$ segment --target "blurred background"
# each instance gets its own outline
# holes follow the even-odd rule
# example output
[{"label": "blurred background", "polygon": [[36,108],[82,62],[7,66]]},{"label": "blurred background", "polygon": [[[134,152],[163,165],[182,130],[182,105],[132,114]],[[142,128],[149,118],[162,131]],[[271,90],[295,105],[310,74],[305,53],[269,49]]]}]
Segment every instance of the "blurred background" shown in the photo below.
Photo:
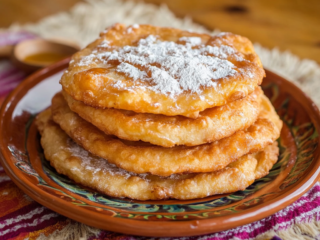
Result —
[{"label": "blurred background", "polygon": [[[166,4],[173,13],[180,18],[188,16],[195,22],[201,24],[209,30],[218,29],[222,31],[228,31],[243,35],[267,48],[272,48],[277,47],[283,51],[287,50],[297,55],[301,58],[308,58],[316,61],[320,64],[320,0],[283,0],[279,1],[261,0],[157,0],[145,0],[141,2],[159,5]],[[27,23],[36,23],[45,17],[60,12],[69,10],[76,4],[84,1],[78,0],[30,0],[26,1],[18,0],[0,0],[0,28],[7,28],[14,23],[24,24]]]}]

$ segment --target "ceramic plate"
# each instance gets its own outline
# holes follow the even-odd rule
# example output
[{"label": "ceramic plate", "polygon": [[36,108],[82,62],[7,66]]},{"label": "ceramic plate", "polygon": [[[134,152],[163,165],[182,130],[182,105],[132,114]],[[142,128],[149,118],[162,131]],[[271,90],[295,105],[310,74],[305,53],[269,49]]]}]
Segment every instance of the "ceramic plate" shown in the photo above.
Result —
[{"label": "ceramic plate", "polygon": [[20,84],[9,96],[3,104],[0,115],[0,143],[2,156],[1,163],[12,180],[26,193],[35,200],[47,207],[61,214],[73,219],[98,228],[129,234],[148,236],[186,236],[210,233],[228,229],[264,218],[289,205],[305,192],[317,181],[319,173],[319,126],[320,122],[319,111],[307,96],[291,83],[268,71],[263,84],[263,89],[272,102],[284,122],[284,126],[279,140],[280,154],[278,161],[267,176],[255,182],[245,190],[230,194],[185,201],[174,200],[158,201],[135,201],[127,199],[112,198],[76,184],[64,176],[58,174],[48,163],[44,158],[39,142],[39,135],[33,122],[35,115],[49,106],[52,96],[61,89],[58,82],[68,63],[67,59],[34,74]]}]

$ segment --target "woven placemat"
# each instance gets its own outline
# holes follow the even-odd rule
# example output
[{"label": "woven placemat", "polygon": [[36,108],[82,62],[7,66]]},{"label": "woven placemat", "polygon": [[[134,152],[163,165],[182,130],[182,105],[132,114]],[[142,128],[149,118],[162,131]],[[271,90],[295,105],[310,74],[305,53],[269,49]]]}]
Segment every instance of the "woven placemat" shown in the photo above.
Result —
[{"label": "woven placemat", "polygon": [[[87,2],[77,4],[68,12],[60,13],[46,18],[35,24],[20,25],[14,24],[9,29],[15,31],[25,30],[46,38],[65,39],[76,42],[82,47],[94,40],[103,29],[117,22],[128,24],[136,23],[141,24],[146,23],[161,26],[166,26],[202,32],[210,32],[204,27],[194,23],[187,17],[182,19],[178,18],[164,5],[158,6],[130,1],[106,0],[87,0]],[[318,239],[320,232],[320,209],[316,206],[320,206],[320,187],[317,183],[313,188],[295,203],[273,215],[260,221],[230,230],[200,237],[204,239],[270,239],[279,237],[283,239]],[[320,66],[314,61],[306,59],[302,61],[296,56],[288,52],[281,52],[277,49],[266,49],[258,44],[254,44],[264,66],[268,69],[294,82],[310,96],[320,106],[320,95],[318,91],[320,76]],[[49,234],[41,233],[38,239],[134,239],[139,237],[130,236],[99,230],[68,219],[66,224]],[[3,224],[0,217],[0,230]],[[210,33],[215,34],[220,31],[216,30]],[[196,238],[183,238],[187,240]]]}]

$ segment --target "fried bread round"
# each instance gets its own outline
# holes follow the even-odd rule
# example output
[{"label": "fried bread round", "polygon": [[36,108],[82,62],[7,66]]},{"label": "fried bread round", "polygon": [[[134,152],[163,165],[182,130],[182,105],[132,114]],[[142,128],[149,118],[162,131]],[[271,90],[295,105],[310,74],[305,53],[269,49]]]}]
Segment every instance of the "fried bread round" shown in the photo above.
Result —
[{"label": "fried bread round", "polygon": [[[192,147],[184,146],[179,146],[167,148],[140,141],[129,141],[120,139],[112,135],[107,135],[90,123],[86,121],[70,110],[62,94],[58,93],[53,97],[51,106],[53,119],[74,141],[85,149],[93,154],[106,159],[111,163],[115,164],[119,167],[128,171],[140,174],[145,173],[150,173],[154,175],[164,176],[179,173],[210,172],[225,168],[229,164],[245,154],[253,153],[259,151],[276,140],[280,134],[280,128],[282,123],[273,109],[261,110],[265,116],[264,118],[258,117],[257,121],[247,129],[239,131],[229,137],[210,143]],[[262,101],[269,101],[265,96]]]},{"label": "fried bread round", "polygon": [[277,160],[278,152],[277,142],[270,145],[259,153],[246,155],[219,171],[207,173],[172,175],[167,178],[147,174],[139,175],[128,172],[115,166],[104,159],[95,156],[91,154],[72,141],[66,133],[56,124],[49,118],[51,117],[50,108],[37,116],[36,122],[41,135],[41,144],[44,150],[45,157],[58,172],[67,176],[76,182],[105,194],[115,197],[127,197],[132,199],[145,200],[153,200],[173,198],[182,200],[200,198],[206,197],[211,195],[227,193],[243,190],[251,184],[256,178],[263,176],[258,173],[258,166],[265,171],[263,173],[265,176]]},{"label": "fried bread round", "polygon": [[60,82],[66,92],[76,100],[81,101],[90,106],[101,108],[113,108],[133,111],[139,113],[148,113],[161,114],[170,116],[179,115],[196,118],[200,111],[225,104],[244,97],[252,92],[260,85],[265,74],[260,61],[248,39],[231,33],[218,35],[213,37],[207,34],[201,34],[170,28],[164,28],[147,25],[135,25],[127,27],[121,24],[116,24],[100,34],[101,37],[73,56],[68,69],[63,75]]},{"label": "fried bread round", "polygon": [[142,141],[165,147],[171,147],[178,145],[194,146],[215,141],[229,136],[237,131],[245,129],[252,125],[256,120],[259,113],[262,90],[258,87],[255,91],[245,98],[234,101],[226,105],[207,109],[201,112],[198,118],[194,119],[181,116],[168,116],[155,114],[141,113],[136,113],[128,110],[112,109],[103,109],[95,108],[85,105],[82,101],[77,101],[64,92],[63,94],[71,110],[75,112],[84,119],[94,125],[107,134],[114,135],[122,139],[133,141]]}]

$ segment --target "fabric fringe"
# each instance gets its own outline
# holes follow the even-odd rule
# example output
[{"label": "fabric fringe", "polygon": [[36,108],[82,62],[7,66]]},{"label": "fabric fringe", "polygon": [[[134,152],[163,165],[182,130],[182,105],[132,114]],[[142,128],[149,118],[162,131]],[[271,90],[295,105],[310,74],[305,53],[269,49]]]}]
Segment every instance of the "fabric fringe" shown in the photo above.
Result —
[{"label": "fabric fringe", "polygon": [[310,97],[311,97],[316,104],[320,107],[320,96],[319,92],[320,82],[320,67],[316,62],[312,60],[306,59],[301,60],[295,55],[287,51],[282,53],[279,49],[275,48],[271,50],[265,48],[258,44],[254,44],[255,50],[259,56],[265,68],[270,70],[287,79],[293,82],[300,88]]},{"label": "fabric fringe", "polygon": [[277,231],[271,230],[254,238],[254,240],[267,240],[271,239],[276,236],[284,240],[310,240],[319,239],[320,235],[320,222],[319,222],[315,220],[310,221],[312,222],[299,223],[287,228],[288,229]]},{"label": "fabric fringe", "polygon": [[39,240],[86,240],[90,237],[92,236],[96,236],[101,230],[94,228],[78,222],[72,221],[74,220],[69,220],[69,224],[66,225],[63,229],[59,230],[57,230],[48,236],[43,235],[42,233],[38,239]]},{"label": "fabric fringe", "polygon": [[[86,0],[86,3],[78,3],[68,12],[59,13],[45,18],[35,24],[29,24],[23,25],[13,24],[9,30],[27,30],[45,38],[73,41],[83,47],[95,39],[102,30],[111,25],[117,22],[128,24],[136,23],[141,24],[146,23],[161,26],[167,26],[194,31],[203,32],[210,32],[201,25],[192,22],[190,18],[186,17],[182,19],[175,16],[165,5],[157,6],[139,2],[111,0]],[[254,44],[256,51],[260,57],[263,64],[266,68],[292,81],[297,85],[320,106],[320,94],[318,94],[320,75],[320,66],[314,61],[306,59],[302,60],[289,52],[282,52],[275,48],[271,50],[265,48],[258,44]],[[259,236],[255,240],[270,239],[275,236],[279,236],[280,238],[293,240],[297,239],[312,239],[320,234],[320,223],[314,220],[310,223],[301,223],[280,231],[270,231]],[[43,235],[38,239],[65,239],[69,240],[78,239],[86,239],[91,236],[98,234],[100,230],[70,220],[68,226],[61,230],[55,232],[48,237]],[[219,33],[216,29],[212,34]]]},{"label": "fabric fringe", "polygon": [[106,0],[86,0],[86,3],[78,3],[68,12],[62,12],[45,18],[35,24],[28,24],[24,25],[14,24],[8,29],[15,30],[19,30],[23,29],[34,33],[45,38],[61,38],[77,42],[82,48],[97,38],[100,32],[104,30],[107,27],[120,22],[128,25],[133,23],[144,24],[149,24],[161,26],[169,26],[189,30],[195,30],[203,32],[209,32],[203,26],[193,23],[191,19],[187,17],[183,19],[179,19],[168,9],[166,5],[156,6],[156,5],[130,1]]}]

